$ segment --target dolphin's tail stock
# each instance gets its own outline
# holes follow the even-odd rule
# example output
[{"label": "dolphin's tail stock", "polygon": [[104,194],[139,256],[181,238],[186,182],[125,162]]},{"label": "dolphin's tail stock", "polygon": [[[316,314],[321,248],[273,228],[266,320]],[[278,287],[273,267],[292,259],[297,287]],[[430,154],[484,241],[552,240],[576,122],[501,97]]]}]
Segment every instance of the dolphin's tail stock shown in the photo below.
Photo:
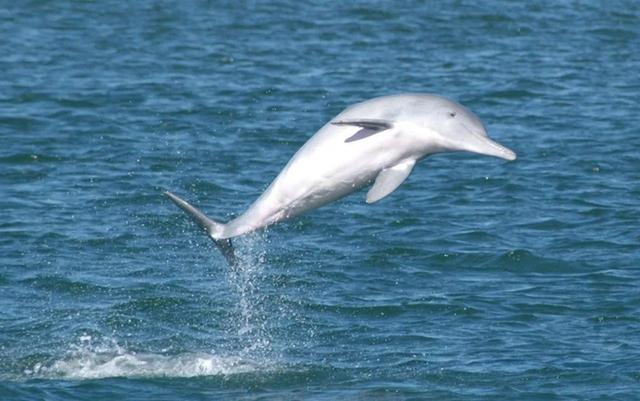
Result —
[{"label": "dolphin's tail stock", "polygon": [[193,206],[183,199],[168,191],[163,192],[179,207],[187,213],[201,228],[205,230],[207,234],[213,241],[220,250],[227,261],[232,266],[236,264],[236,258],[230,238],[219,238],[225,225],[215,221],[206,216],[202,211]]}]

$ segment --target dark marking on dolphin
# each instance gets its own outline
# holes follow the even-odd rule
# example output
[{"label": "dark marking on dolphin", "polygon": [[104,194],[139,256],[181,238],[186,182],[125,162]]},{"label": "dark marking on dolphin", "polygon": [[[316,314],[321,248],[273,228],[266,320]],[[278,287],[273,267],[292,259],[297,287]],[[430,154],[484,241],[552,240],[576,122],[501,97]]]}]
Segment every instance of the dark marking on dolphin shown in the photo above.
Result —
[{"label": "dark marking on dolphin", "polygon": [[345,140],[346,143],[352,142],[369,137],[370,136],[389,129],[393,127],[393,124],[391,122],[383,120],[351,120],[347,121],[340,121],[332,122],[333,125],[348,125],[363,128]]}]

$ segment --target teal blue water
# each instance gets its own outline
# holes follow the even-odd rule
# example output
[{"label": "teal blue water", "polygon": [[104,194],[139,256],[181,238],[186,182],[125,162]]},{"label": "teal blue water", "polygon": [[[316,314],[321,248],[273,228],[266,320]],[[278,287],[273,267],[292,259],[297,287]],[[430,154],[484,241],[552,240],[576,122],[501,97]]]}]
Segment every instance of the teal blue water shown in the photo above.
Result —
[{"label": "teal blue water", "polygon": [[[374,399],[385,400],[640,400],[640,8],[635,1],[537,2],[294,2],[42,1],[0,2],[0,400],[293,400]],[[434,92],[456,99],[480,115],[492,137],[519,153],[515,162],[468,154],[441,154],[422,161],[401,189],[377,204],[364,204],[365,191],[237,242],[243,263],[231,270],[211,242],[161,192],[172,189],[223,221],[242,212],[266,187],[294,153],[323,124],[351,103],[398,92]]]}]

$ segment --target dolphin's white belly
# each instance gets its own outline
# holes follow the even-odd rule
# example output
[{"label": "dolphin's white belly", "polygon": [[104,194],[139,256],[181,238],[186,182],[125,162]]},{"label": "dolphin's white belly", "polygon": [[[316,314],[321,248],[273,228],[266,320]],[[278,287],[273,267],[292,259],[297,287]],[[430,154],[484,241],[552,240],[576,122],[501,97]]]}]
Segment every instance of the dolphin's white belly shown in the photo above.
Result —
[{"label": "dolphin's white belly", "polygon": [[314,135],[293,157],[267,189],[250,207],[245,213],[227,224],[223,237],[233,237],[305,212],[324,205],[358,190],[373,180],[380,171],[407,156],[406,146],[399,145],[397,131],[392,129],[361,141],[344,142],[361,129],[357,127],[339,127],[329,123]]}]

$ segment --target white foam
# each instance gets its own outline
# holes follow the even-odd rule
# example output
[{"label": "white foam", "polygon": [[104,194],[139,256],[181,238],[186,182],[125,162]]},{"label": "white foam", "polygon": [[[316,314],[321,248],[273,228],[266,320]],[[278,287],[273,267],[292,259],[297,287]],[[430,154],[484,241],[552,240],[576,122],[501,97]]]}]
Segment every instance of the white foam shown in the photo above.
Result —
[{"label": "white foam", "polygon": [[145,354],[125,353],[117,356],[88,355],[83,358],[57,361],[51,366],[41,370],[48,376],[55,376],[72,379],[91,379],[115,377],[187,377],[225,375],[245,373],[257,370],[257,366],[238,357],[223,357],[207,354],[185,354],[173,356],[167,356],[159,354]]},{"label": "white foam", "polygon": [[268,365],[236,356],[223,356],[205,353],[188,353],[172,355],[133,352],[115,344],[94,346],[90,345],[90,341],[82,341],[80,346],[76,346],[67,356],[50,364],[46,365],[38,363],[24,373],[32,377],[78,379],[93,379],[119,377],[186,377],[228,375],[248,373],[260,370],[268,370]]}]

